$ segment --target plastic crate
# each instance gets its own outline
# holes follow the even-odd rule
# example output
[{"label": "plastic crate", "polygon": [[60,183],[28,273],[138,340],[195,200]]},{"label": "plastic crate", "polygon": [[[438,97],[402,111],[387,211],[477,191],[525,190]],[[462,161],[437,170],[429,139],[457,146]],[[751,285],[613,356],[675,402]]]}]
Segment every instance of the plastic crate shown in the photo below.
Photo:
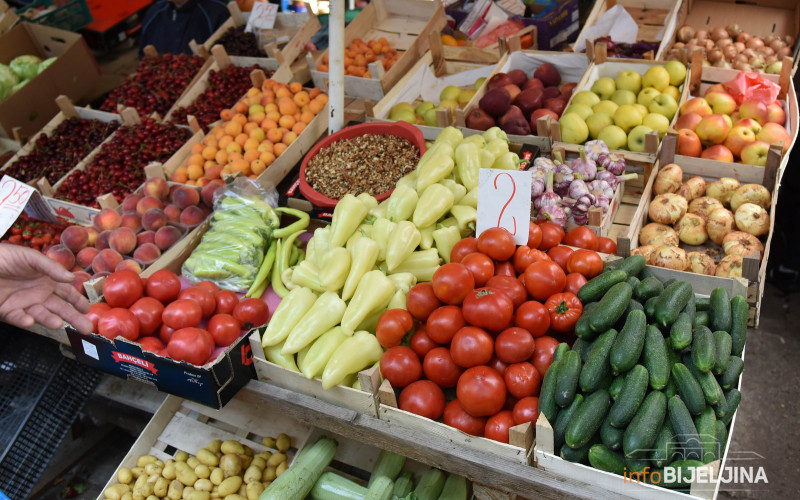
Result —
[{"label": "plastic crate", "polygon": [[[92,22],[93,18],[88,6],[86,0],[34,0],[25,7],[18,10],[18,14],[26,21],[50,26],[69,31],[77,31]],[[34,19],[29,19],[23,12],[33,9],[52,7],[54,4],[56,8],[46,14],[39,16]]]},{"label": "plastic crate", "polygon": [[57,343],[50,340],[16,331],[4,324],[4,347],[0,353],[0,491],[10,498],[26,498],[43,472],[88,398],[100,380],[101,372],[61,356]]}]

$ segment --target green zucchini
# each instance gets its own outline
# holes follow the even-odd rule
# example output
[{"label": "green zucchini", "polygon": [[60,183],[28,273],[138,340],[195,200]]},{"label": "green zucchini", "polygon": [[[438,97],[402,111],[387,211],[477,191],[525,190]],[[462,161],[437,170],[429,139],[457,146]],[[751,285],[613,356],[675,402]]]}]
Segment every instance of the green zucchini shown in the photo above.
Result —
[{"label": "green zucchini", "polygon": [[676,452],[676,448],[675,435],[669,418],[665,418],[661,428],[656,438],[650,457],[656,467],[663,467],[671,462]]},{"label": "green zucchini", "polygon": [[[612,345],[617,333],[614,329],[610,329],[598,337],[594,342],[590,351],[587,359],[582,368],[579,380],[579,383],[582,390],[587,393],[595,391],[602,383],[609,372],[610,374],[609,356]],[[540,412],[541,410],[541,395],[540,397]]]},{"label": "green zucchini", "polygon": [[431,468],[424,473],[416,487],[413,493],[415,494],[418,500],[438,500],[439,496],[443,490],[446,479],[445,474],[440,470],[435,468]]},{"label": "green zucchini", "polygon": [[741,400],[741,393],[737,388],[732,388],[724,393],[724,397],[726,402],[725,414],[719,418],[724,422],[726,426],[729,425]]},{"label": "green zucchini", "polygon": [[628,425],[623,436],[623,450],[626,457],[641,458],[647,455],[653,444],[663,423],[667,410],[667,399],[661,391],[651,391],[647,396]]},{"label": "green zucchini", "polygon": [[731,355],[729,358],[728,364],[724,373],[719,378],[719,382],[722,389],[727,390],[738,386],[739,378],[743,370],[743,361],[740,357]]},{"label": "green zucchini", "polygon": [[647,325],[645,313],[642,311],[634,310],[628,315],[623,328],[614,340],[609,356],[609,361],[613,371],[614,375],[627,372],[636,364],[640,357],[645,343],[645,334]]},{"label": "green zucchini", "polygon": [[669,419],[675,433],[676,440],[680,445],[684,458],[699,460],[702,449],[696,427],[686,406],[680,396],[673,396],[668,403],[668,411]]},{"label": "green zucchini", "polygon": [[675,278],[671,278],[663,283],[664,288],[666,289],[666,288],[674,283],[678,282],[677,281]]},{"label": "green zucchini", "polygon": [[652,462],[648,459],[637,459],[633,458],[625,457],[625,466],[627,474],[630,475],[631,472],[635,473],[639,473],[644,471],[648,467],[652,468]]},{"label": "green zucchini", "polygon": [[650,380],[650,385],[653,389],[660,390],[666,386],[670,379],[670,371],[671,367],[668,356],[669,351],[664,338],[656,326],[650,325],[646,330],[643,360],[644,366],[649,374]]},{"label": "green zucchini", "polygon": [[625,374],[620,374],[614,378],[610,387],[609,388],[609,394],[613,401],[617,399],[622,388],[624,384]]},{"label": "green zucchini", "polygon": [[621,282],[612,286],[600,300],[596,309],[593,310],[589,318],[589,327],[595,332],[605,332],[615,324],[627,307],[632,295],[632,289],[627,283]]},{"label": "green zucchini", "polygon": [[640,303],[634,299],[631,299],[627,307],[614,326],[618,331],[622,329],[628,317],[632,311],[637,310],[644,312],[644,306]]},{"label": "green zucchini", "polygon": [[722,331],[713,331],[715,346],[715,364],[712,371],[717,375],[721,375],[726,371],[730,358],[732,346],[732,339],[729,333]]},{"label": "green zucchini", "polygon": [[337,474],[332,472],[323,472],[319,479],[315,483],[310,493],[310,500],[363,500],[367,492],[367,488]]},{"label": "green zucchini", "polygon": [[570,349],[569,345],[565,342],[560,342],[556,348],[553,354],[553,361],[557,361],[563,358],[563,357]]},{"label": "green zucchini", "polygon": [[641,273],[644,268],[646,264],[646,260],[643,256],[639,255],[633,255],[624,259],[621,264],[616,268],[626,272],[627,276],[637,276]]},{"label": "green zucchini", "polygon": [[644,278],[634,289],[634,297],[639,301],[643,303],[651,298],[659,296],[663,291],[663,283],[657,278],[653,276]]},{"label": "green zucchini", "polygon": [[623,456],[619,453],[612,450],[604,444],[595,444],[589,449],[588,456],[589,462],[594,468],[615,474],[622,475],[625,469],[624,460]]},{"label": "green zucchini", "polygon": [[394,481],[387,476],[383,475],[372,481],[363,500],[391,500],[392,494],[394,487]]},{"label": "green zucchini", "polygon": [[729,332],[732,338],[732,348],[731,353],[737,356],[741,356],[745,345],[749,315],[749,309],[745,298],[741,296],[736,296],[731,299],[731,328]]},{"label": "green zucchini", "polygon": [[401,455],[389,452],[385,450],[381,450],[371,475],[368,485],[369,487],[379,477],[384,476],[388,477],[393,481],[397,478],[405,465],[406,457]]},{"label": "green zucchini", "polygon": [[564,443],[566,430],[572,417],[582,404],[584,400],[584,396],[581,394],[576,394],[571,404],[558,412],[554,422],[550,423],[553,429],[554,441],[554,450],[559,450]]},{"label": "green zucchini", "polygon": [[414,490],[413,473],[409,472],[405,472],[396,480],[394,485],[393,496],[401,499],[406,497],[410,493]]},{"label": "green zucchini", "polygon": [[660,327],[666,328],[676,321],[679,315],[684,309],[693,293],[692,287],[688,282],[676,281],[665,288],[658,301],[655,306],[654,318]]},{"label": "green zucchini", "polygon": [[680,351],[688,347],[692,344],[693,337],[692,332],[692,322],[688,314],[684,312],[681,312],[675,322],[671,325],[669,333],[670,343],[673,349]]},{"label": "green zucchini", "polygon": [[582,362],[585,362],[591,349],[592,343],[591,341],[581,338],[577,338],[574,343],[572,349],[573,350],[579,353]]},{"label": "green zucchini", "polygon": [[696,311],[695,318],[692,326],[696,328],[698,326],[708,326],[709,322],[709,316],[708,311]]},{"label": "green zucchini", "polygon": [[465,477],[452,474],[448,475],[441,493],[438,498],[438,500],[467,500],[468,496],[468,483]]},{"label": "green zucchini", "polygon": [[695,330],[691,348],[691,354],[692,362],[697,369],[702,372],[709,372],[715,365],[716,361],[715,357],[716,349],[713,334],[709,328],[700,326]]},{"label": "green zucchini", "polygon": [[717,454],[716,427],[716,417],[712,407],[708,406],[694,419],[695,426],[702,446],[702,452],[701,461],[707,464],[714,460]]},{"label": "green zucchini", "polygon": [[613,450],[620,450],[622,446],[622,440],[624,432],[624,429],[619,429],[611,425],[607,416],[600,428],[600,436],[601,442]]},{"label": "green zucchini", "polygon": [[697,415],[705,408],[706,404],[705,396],[699,383],[694,377],[687,366],[681,363],[676,363],[672,368],[672,376],[677,387],[678,393],[682,399],[682,401],[688,409],[693,415]]},{"label": "green zucchini", "polygon": [[727,290],[723,288],[719,287],[712,290],[710,297],[710,324],[709,326],[712,331],[722,331],[729,332],[731,328],[732,315],[731,304],[731,300]]},{"label": "green zucchini", "polygon": [[295,458],[292,466],[274,480],[259,496],[259,500],[304,500],[310,492],[326,468],[333,460],[338,444],[335,440],[324,437],[320,437],[313,445],[305,447]]},{"label": "green zucchini", "polygon": [[607,414],[610,403],[610,398],[607,391],[603,390],[599,390],[587,396],[572,417],[566,429],[565,436],[565,443],[570,447],[574,449],[580,448],[587,444],[599,429]]},{"label": "green zucchini", "polygon": [[646,368],[641,365],[635,365],[626,375],[625,381],[619,396],[609,410],[609,421],[615,428],[625,428],[633,418],[644,400],[648,387],[649,374]]},{"label": "green zucchini", "polygon": [[582,303],[587,303],[599,301],[611,287],[626,280],[629,275],[623,270],[614,270],[609,272],[601,274],[593,278],[583,285],[578,291],[577,295]]},{"label": "green zucchini", "polygon": [[[575,325],[575,334],[578,338],[578,340],[592,341],[597,337],[597,333],[590,328],[589,321],[592,312],[599,304],[599,302],[593,302],[585,305],[581,315]],[[572,349],[575,349],[574,345]]]},{"label": "green zucchini", "polygon": [[565,407],[571,403],[575,395],[582,367],[580,356],[576,351],[568,351],[564,356],[556,381],[555,396],[555,401],[558,406]]},{"label": "green zucchini", "polygon": [[540,389],[538,408],[539,412],[545,416],[549,422],[554,422],[559,408],[555,401],[555,396],[556,384],[558,376],[558,372],[562,364],[561,360],[552,363],[545,373]]}]

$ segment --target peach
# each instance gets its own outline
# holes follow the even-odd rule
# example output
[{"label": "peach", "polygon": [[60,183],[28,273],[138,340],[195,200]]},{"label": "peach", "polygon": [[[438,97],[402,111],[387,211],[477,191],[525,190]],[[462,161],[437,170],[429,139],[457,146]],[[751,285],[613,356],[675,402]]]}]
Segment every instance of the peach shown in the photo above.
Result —
[{"label": "peach", "polygon": [[112,249],[104,249],[99,252],[92,262],[92,269],[94,273],[106,272],[111,273],[123,259],[121,255],[116,251]]},{"label": "peach", "polygon": [[178,222],[180,217],[181,209],[174,204],[170,204],[165,207],[164,212],[169,222]]},{"label": "peach", "polygon": [[99,233],[94,227],[85,227],[86,231],[87,231],[88,237],[87,246],[91,247],[96,245],[95,244]]},{"label": "peach", "polygon": [[87,246],[89,235],[85,228],[81,226],[74,225],[66,228],[61,235],[61,243],[74,253],[76,253]]},{"label": "peach", "polygon": [[161,251],[158,246],[152,243],[147,243],[137,248],[133,254],[134,258],[140,261],[149,263],[157,259],[161,255]]},{"label": "peach", "polygon": [[91,279],[91,275],[86,272],[82,271],[74,272],[75,279],[72,284],[81,294],[86,295],[86,292],[83,284]]},{"label": "peach", "polygon": [[155,240],[155,236],[156,232],[152,231],[143,231],[137,234],[137,244],[140,245],[147,243],[153,243]]},{"label": "peach", "polygon": [[93,219],[93,225],[98,231],[113,230],[119,227],[121,223],[121,216],[115,209],[105,208],[100,211]]},{"label": "peach", "polygon": [[162,251],[169,248],[182,237],[182,233],[176,226],[164,226],[156,231],[154,244]]},{"label": "peach", "polygon": [[157,198],[160,200],[166,200],[170,190],[166,180],[162,178],[149,178],[144,184],[141,191],[147,196],[152,196]]},{"label": "peach", "polygon": [[109,239],[112,232],[111,230],[105,230],[98,234],[95,243],[95,248],[101,250],[109,248]]},{"label": "peach", "polygon": [[203,203],[209,207],[213,207],[213,196],[217,189],[224,187],[224,183],[213,181],[202,188],[201,192],[201,196]]},{"label": "peach", "polygon": [[131,253],[136,248],[137,240],[134,231],[127,227],[120,227],[112,232],[109,239],[109,245],[110,249],[114,250],[123,255]]},{"label": "peach", "polygon": [[182,211],[180,217],[180,223],[190,227],[195,226],[199,224],[205,219],[206,215],[200,207],[196,206],[189,206]]},{"label": "peach", "polygon": [[62,244],[52,246],[46,253],[46,256],[62,265],[65,269],[70,270],[75,266],[76,262],[75,256],[69,248]]},{"label": "peach", "polygon": [[124,212],[135,211],[138,203],[142,197],[137,194],[133,193],[127,195],[123,200],[121,206],[121,210]]},{"label": "peach", "polygon": [[174,185],[170,185],[169,198],[169,200],[172,200],[175,191],[182,186],[178,184],[172,184]]},{"label": "peach", "polygon": [[76,258],[77,265],[82,268],[86,268],[90,266],[95,256],[99,253],[98,249],[91,247],[86,247],[81,250],[77,253]]},{"label": "peach", "polygon": [[121,227],[125,227],[129,228],[134,231],[136,231],[141,227],[142,223],[142,218],[139,213],[134,211],[122,214]]},{"label": "peach", "polygon": [[163,209],[164,205],[162,201],[155,197],[151,196],[146,196],[137,203],[136,211],[141,215],[145,215],[143,214],[148,210],[154,208]]},{"label": "peach", "polygon": [[142,271],[141,265],[136,261],[132,259],[126,259],[117,264],[114,271],[118,271],[123,269],[127,269],[132,271],[138,274]]},{"label": "peach", "polygon": [[162,209],[152,208],[145,212],[145,213],[142,217],[142,227],[146,230],[152,230],[154,231],[167,224],[167,217]]},{"label": "peach", "polygon": [[197,205],[200,201],[200,194],[198,190],[187,186],[180,186],[174,193],[172,200],[175,205],[180,209],[184,209],[190,206]]}]

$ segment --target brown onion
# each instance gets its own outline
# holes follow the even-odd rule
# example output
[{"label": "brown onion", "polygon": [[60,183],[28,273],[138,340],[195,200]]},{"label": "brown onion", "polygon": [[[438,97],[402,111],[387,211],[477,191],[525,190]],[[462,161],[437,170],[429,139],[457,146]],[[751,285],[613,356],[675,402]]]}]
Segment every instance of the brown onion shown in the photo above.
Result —
[{"label": "brown onion", "polygon": [[687,270],[695,273],[713,276],[716,269],[716,265],[711,257],[705,253],[697,252],[689,252],[687,256],[689,263]]},{"label": "brown onion", "polygon": [[733,255],[728,255],[719,262],[715,271],[715,276],[729,278],[738,278],[742,277],[742,263],[743,259],[741,256]]},{"label": "brown onion", "polygon": [[665,224],[674,224],[686,214],[688,209],[688,203],[686,199],[674,193],[664,193],[656,196],[650,203],[648,209],[648,214],[651,220],[658,223]]},{"label": "brown onion", "polygon": [[784,38],[784,40],[787,46],[793,46],[795,41],[793,36],[789,35],[785,35]]},{"label": "brown onion", "polygon": [[749,63],[740,61],[737,61],[734,65],[734,69],[741,71],[749,72],[753,72],[753,68],[752,67]]},{"label": "brown onion", "polygon": [[730,24],[726,27],[726,31],[729,35],[731,37],[735,37],[741,33],[742,31],[741,27],[737,24],[733,23],[731,24]]},{"label": "brown onion", "polygon": [[715,198],[708,196],[702,196],[691,201],[688,208],[688,212],[706,217],[716,208],[723,208],[722,202]]},{"label": "brown onion", "polygon": [[677,37],[680,42],[685,42],[695,37],[695,31],[693,27],[689,25],[684,25],[679,28],[677,33]]},{"label": "brown onion", "polygon": [[744,32],[743,32],[736,36],[736,40],[737,42],[741,42],[743,43],[750,39],[751,37],[748,33]]},{"label": "brown onion", "polygon": [[785,46],[785,44],[782,40],[778,39],[776,39],[769,43],[769,47],[773,49],[773,50],[777,52],[777,51]]},{"label": "brown onion", "polygon": [[680,187],[682,183],[683,172],[680,166],[674,163],[666,165],[659,170],[653,185],[653,192],[657,195],[668,193],[675,193]]},{"label": "brown onion", "polygon": [[760,260],[763,256],[764,246],[757,237],[742,231],[734,231],[725,236],[723,240],[722,245],[726,255],[736,255],[744,257],[757,252]]},{"label": "brown onion", "polygon": [[666,246],[662,246],[655,249],[650,255],[648,259],[648,264],[660,267],[672,269],[680,271],[685,270],[689,265],[689,261],[685,250],[677,247]]},{"label": "brown onion", "polygon": [[765,65],[769,65],[777,61],[778,61],[778,57],[775,55],[770,55],[765,58]]},{"label": "brown onion", "polygon": [[742,52],[743,55],[747,56],[748,59],[756,55],[754,50],[750,48],[745,48]]},{"label": "brown onion", "polygon": [[649,223],[640,229],[639,240],[639,244],[645,246],[651,245],[658,246],[666,245],[673,246],[677,246],[679,243],[679,238],[677,232],[671,227],[667,225],[656,223]]},{"label": "brown onion", "polygon": [[731,46],[726,46],[723,50],[723,54],[726,60],[732,62],[737,57],[738,53],[738,52],[735,47]]},{"label": "brown onion", "polygon": [[756,55],[756,56],[751,57],[749,60],[749,64],[754,68],[762,68],[765,64],[765,59],[761,56]]},{"label": "brown onion", "polygon": [[673,49],[677,49],[685,47],[685,44],[682,42],[677,42],[673,44]]},{"label": "brown onion", "polygon": [[727,32],[724,28],[718,27],[714,27],[710,32],[710,38],[715,42],[721,39],[726,38],[729,36]]},{"label": "brown onion", "polygon": [[721,39],[716,42],[716,46],[721,49],[723,49],[728,46],[733,44],[733,41],[729,38],[725,38]]},{"label": "brown onion", "polygon": [[763,48],[765,44],[764,43],[760,38],[754,37],[746,41],[746,47],[754,49]]},{"label": "brown onion", "polygon": [[732,45],[736,48],[737,52],[741,52],[745,50],[745,44],[742,42],[736,42]]},{"label": "brown onion", "polygon": [[788,46],[784,46],[784,47],[777,51],[776,55],[779,59],[783,59],[784,57],[791,56],[792,52],[792,48]]},{"label": "brown onion", "polygon": [[688,245],[697,246],[702,245],[707,240],[708,236],[706,229],[706,219],[699,215],[687,213],[678,221],[675,228],[678,234],[680,241]]},{"label": "brown onion", "polygon": [[727,61],[723,59],[722,59],[713,64],[714,68],[715,67],[730,69],[734,68],[733,67],[730,62]]},{"label": "brown onion", "polygon": [[709,237],[716,244],[721,245],[722,241],[726,235],[735,230],[735,223],[734,214],[724,208],[717,208],[710,212],[707,219],[706,230]]},{"label": "brown onion", "polygon": [[758,205],[751,203],[744,203],[737,208],[734,216],[736,227],[741,231],[751,234],[756,237],[765,235],[769,233],[770,225],[770,217],[766,210]]},{"label": "brown onion", "polygon": [[772,34],[765,37],[764,40],[765,45],[769,45],[770,44],[775,40],[779,39],[780,37],[777,35]]},{"label": "brown onion", "polygon": [[748,58],[746,55],[739,53],[741,54],[737,54],[736,59],[735,57],[736,62],[746,63],[748,62]]},{"label": "brown onion", "polygon": [[708,39],[704,41],[706,51],[714,49],[716,47],[715,42],[709,39]]},{"label": "brown onion", "polygon": [[658,245],[644,245],[631,250],[631,255],[642,255],[647,262],[650,256],[657,247],[658,249]]},{"label": "brown onion", "polygon": [[708,36],[708,32],[705,30],[699,30],[695,32],[695,37],[698,41],[705,40]]},{"label": "brown onion", "polygon": [[775,53],[775,51],[770,47],[765,46],[762,50],[761,52],[764,56],[768,56],[776,54]]},{"label": "brown onion", "polygon": [[716,63],[723,59],[723,52],[719,49],[711,49],[707,54],[707,60],[712,63]]}]

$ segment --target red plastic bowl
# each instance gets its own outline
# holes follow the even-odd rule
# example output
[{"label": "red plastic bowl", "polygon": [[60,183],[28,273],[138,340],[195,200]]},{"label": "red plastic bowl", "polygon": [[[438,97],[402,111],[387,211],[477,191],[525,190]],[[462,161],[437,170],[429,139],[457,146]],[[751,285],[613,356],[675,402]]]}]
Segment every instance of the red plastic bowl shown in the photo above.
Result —
[{"label": "red plastic bowl", "polygon": [[[347,127],[327,137],[315,145],[304,158],[300,168],[299,187],[301,193],[307,200],[319,207],[335,207],[339,201],[328,197],[316,191],[307,183],[305,173],[308,164],[321,148],[326,147],[339,140],[353,138],[368,134],[387,134],[396,136],[407,140],[417,148],[421,157],[426,152],[425,141],[421,131],[416,127],[405,122],[400,121],[396,122],[376,122],[359,124]],[[380,202],[390,196],[393,190],[389,190],[374,197]]]}]

